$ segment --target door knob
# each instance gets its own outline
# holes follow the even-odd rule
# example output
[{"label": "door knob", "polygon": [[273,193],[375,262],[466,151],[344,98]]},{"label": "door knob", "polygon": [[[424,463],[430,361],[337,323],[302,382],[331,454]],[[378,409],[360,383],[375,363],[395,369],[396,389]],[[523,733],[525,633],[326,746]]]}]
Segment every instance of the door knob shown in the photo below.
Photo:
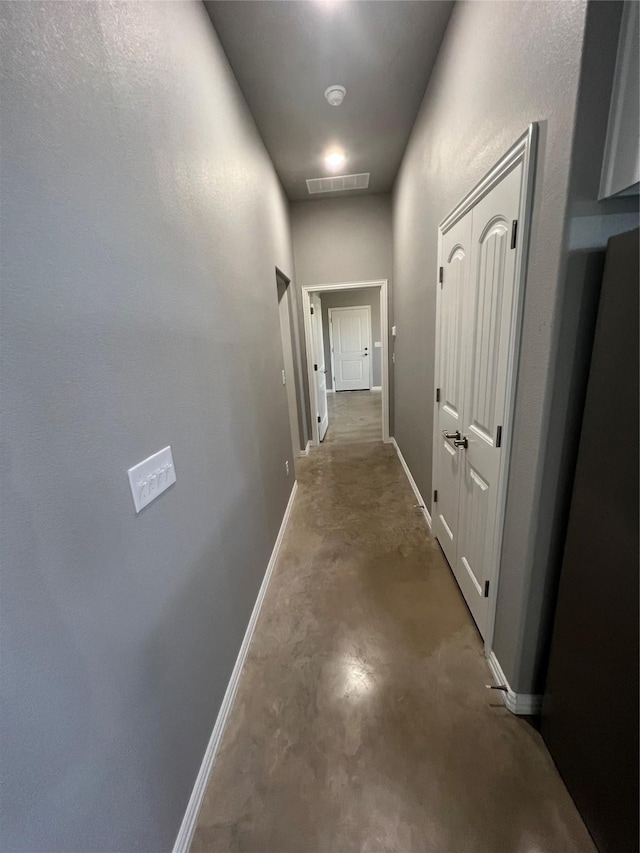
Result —
[{"label": "door knob", "polygon": [[468,447],[468,441],[466,437],[463,437],[453,441],[454,446],[459,447],[464,447],[466,450]]},{"label": "door knob", "polygon": [[461,432],[457,431],[454,433],[449,433],[445,430],[443,430],[442,433],[446,440],[447,439],[456,439],[456,440],[460,439],[460,433]]}]

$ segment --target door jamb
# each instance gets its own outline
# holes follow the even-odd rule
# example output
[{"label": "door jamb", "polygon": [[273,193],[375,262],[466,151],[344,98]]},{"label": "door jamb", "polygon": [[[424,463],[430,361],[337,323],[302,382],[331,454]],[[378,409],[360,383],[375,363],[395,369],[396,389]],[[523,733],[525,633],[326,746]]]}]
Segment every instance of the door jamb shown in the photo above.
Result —
[{"label": "door jamb", "polygon": [[283,299],[287,299],[287,312],[289,323],[289,335],[293,368],[293,374],[290,378],[286,374],[286,364],[285,368],[285,377],[287,388],[287,404],[289,409],[289,396],[291,392],[295,406],[297,430],[297,439],[292,448],[294,456],[298,457],[304,452],[302,448],[303,438],[306,432],[304,425],[301,421],[301,414],[304,414],[304,406],[301,385],[302,381],[299,337],[297,315],[297,308],[295,300],[295,288],[290,278],[276,266],[275,268],[276,282],[280,279],[284,287]]},{"label": "door jamb", "polygon": [[[503,429],[503,450],[498,481],[497,520],[489,585],[486,632],[484,640],[486,657],[492,652],[495,629],[496,611],[506,509],[506,498],[508,475],[510,468],[518,368],[523,315],[526,274],[530,236],[538,133],[538,124],[534,122],[503,156],[490,171],[462,200],[439,225],[437,267],[435,271],[436,293],[436,341],[433,400],[439,383],[439,347],[441,302],[439,280],[439,267],[444,266],[442,255],[442,239],[444,234],[470,210],[510,171],[519,163],[523,163],[515,267],[515,290],[513,306],[506,381],[506,399]],[[438,407],[434,402],[433,431],[433,444],[432,448],[435,474],[435,444],[438,431]],[[433,502],[430,513],[435,522]]]},{"label": "door jamb", "polygon": [[373,357],[372,320],[371,305],[357,305],[355,306],[342,306],[328,309],[329,328],[332,386],[333,390],[336,391],[335,384],[335,370],[333,346],[333,337],[332,320],[333,312],[348,310],[359,310],[366,309],[368,316],[368,347],[370,359],[368,369],[370,386],[368,390],[372,390],[373,386]]},{"label": "door jamb", "polygon": [[317,420],[313,413],[317,411],[315,380],[313,373],[313,363],[311,343],[311,316],[310,312],[311,304],[310,297],[313,292],[319,292],[361,289],[375,287],[380,287],[380,306],[382,353],[382,440],[386,443],[390,443],[389,430],[389,339],[388,316],[388,279],[381,280],[310,285],[303,285],[301,289],[304,325],[305,345],[311,414],[312,444],[319,445],[319,437]]}]

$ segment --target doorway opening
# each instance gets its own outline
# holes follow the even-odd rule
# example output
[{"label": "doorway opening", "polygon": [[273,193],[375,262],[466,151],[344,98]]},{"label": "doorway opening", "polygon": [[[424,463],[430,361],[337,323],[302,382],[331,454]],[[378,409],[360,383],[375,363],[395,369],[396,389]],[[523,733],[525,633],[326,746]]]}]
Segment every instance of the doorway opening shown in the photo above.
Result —
[{"label": "doorway opening", "polygon": [[302,455],[306,442],[306,436],[303,427],[302,395],[300,385],[300,371],[296,368],[296,364],[299,360],[299,348],[295,323],[296,311],[293,303],[294,295],[289,278],[276,268],[276,281],[283,359],[282,381],[286,388],[292,447],[294,456]]},{"label": "doorway opening", "polygon": [[313,444],[351,440],[389,440],[388,334],[387,280],[320,285],[307,285],[302,288],[303,307],[312,435]]}]

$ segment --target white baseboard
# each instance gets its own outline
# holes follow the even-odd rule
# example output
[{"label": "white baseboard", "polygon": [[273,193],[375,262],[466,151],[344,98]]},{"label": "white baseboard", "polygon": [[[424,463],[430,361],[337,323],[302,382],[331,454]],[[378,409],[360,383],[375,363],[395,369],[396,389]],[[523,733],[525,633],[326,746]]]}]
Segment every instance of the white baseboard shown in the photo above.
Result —
[{"label": "white baseboard", "polygon": [[335,389],[333,388],[327,388],[326,391],[327,394],[330,394],[335,393]]},{"label": "white baseboard", "polygon": [[415,481],[405,460],[395,439],[396,438],[391,437],[390,442],[394,447],[401,464],[408,479],[412,489],[417,499],[426,521],[430,529],[432,528],[432,519],[425,502],[422,497]]},{"label": "white baseboard", "polygon": [[220,743],[233,703],[244,664],[263,602],[290,516],[298,485],[296,480],[293,486],[283,518],[249,622],[208,744],[182,823],[173,848],[173,853],[188,853],[196,827],[199,812]]},{"label": "white baseboard", "polygon": [[494,691],[501,695],[506,706],[514,715],[537,715],[541,712],[543,696],[539,694],[529,694],[515,693],[511,688],[495,654],[492,650],[487,657],[488,663],[497,684],[507,686],[507,691]]},{"label": "white baseboard", "polygon": [[373,386],[369,389],[373,392],[381,392],[382,390],[382,386]]},{"label": "white baseboard", "polygon": [[298,455],[300,456],[298,457],[308,456],[309,454],[310,447],[312,446],[312,442],[313,441],[309,440],[306,445],[305,449],[300,451]]}]

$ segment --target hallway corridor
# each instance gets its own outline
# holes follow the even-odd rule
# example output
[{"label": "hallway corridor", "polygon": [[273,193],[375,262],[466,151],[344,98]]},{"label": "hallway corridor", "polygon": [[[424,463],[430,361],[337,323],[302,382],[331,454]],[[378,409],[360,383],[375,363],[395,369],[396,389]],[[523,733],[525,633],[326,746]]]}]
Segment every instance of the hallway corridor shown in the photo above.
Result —
[{"label": "hallway corridor", "polygon": [[498,695],[484,686],[491,680],[478,635],[439,548],[427,529],[392,446],[377,442],[325,443],[297,463],[299,487],[289,524],[244,669],[237,696],[206,793],[192,847],[193,853],[508,853],[582,853],[595,848],[537,732],[505,709]]}]

